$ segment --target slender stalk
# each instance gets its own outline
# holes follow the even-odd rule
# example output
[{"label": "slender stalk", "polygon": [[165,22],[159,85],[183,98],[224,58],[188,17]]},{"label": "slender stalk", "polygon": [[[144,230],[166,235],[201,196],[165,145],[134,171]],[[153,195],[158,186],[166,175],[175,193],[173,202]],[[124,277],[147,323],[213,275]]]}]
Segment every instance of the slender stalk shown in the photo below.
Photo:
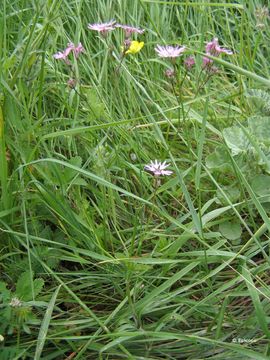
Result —
[{"label": "slender stalk", "polygon": [[4,121],[4,117],[1,105],[0,106],[0,169],[1,191],[1,200],[2,206],[1,206],[3,210],[7,210],[9,206],[8,185],[8,169],[6,152],[5,137]]}]

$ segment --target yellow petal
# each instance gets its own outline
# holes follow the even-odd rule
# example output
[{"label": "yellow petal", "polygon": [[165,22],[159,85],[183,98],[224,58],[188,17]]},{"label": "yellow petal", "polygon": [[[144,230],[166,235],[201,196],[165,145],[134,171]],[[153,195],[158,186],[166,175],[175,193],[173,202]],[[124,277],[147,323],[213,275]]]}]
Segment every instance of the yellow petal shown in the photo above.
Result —
[{"label": "yellow petal", "polygon": [[144,42],[134,41],[132,41],[130,46],[128,50],[127,49],[126,54],[135,54],[141,50],[144,45]]}]

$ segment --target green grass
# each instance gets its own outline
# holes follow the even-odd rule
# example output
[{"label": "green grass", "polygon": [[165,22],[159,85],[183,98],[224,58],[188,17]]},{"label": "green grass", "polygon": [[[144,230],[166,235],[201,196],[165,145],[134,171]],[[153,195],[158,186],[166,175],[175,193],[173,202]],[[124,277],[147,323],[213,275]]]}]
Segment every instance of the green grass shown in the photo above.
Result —
[{"label": "green grass", "polygon": [[[256,12],[265,2],[257,0],[212,2],[202,1],[39,0],[2,0],[0,4],[0,217],[1,261],[0,302],[0,334],[5,338],[0,343],[1,360],[30,359],[137,359],[270,359],[269,252],[270,208],[268,124],[261,131],[261,137],[245,129],[251,116],[266,116],[246,95],[247,89],[269,90],[270,80],[269,56],[270,20],[265,20],[265,28],[257,27]],[[180,88],[163,75],[171,65],[169,60],[157,58],[154,48],[157,44],[184,44],[187,48],[186,55],[196,55],[196,65],[186,76]],[[142,50],[121,60],[122,32],[117,28],[104,38],[86,28],[89,23],[111,20],[147,29],[138,39],[146,43]],[[221,45],[232,50],[235,54],[214,59],[219,71],[202,87],[201,59],[206,43],[218,36]],[[86,52],[73,60],[73,74],[64,62],[53,58],[53,54],[65,48],[68,42],[82,42]],[[162,179],[160,185],[144,169],[144,165],[155,159],[169,162],[173,175]],[[223,130],[233,126],[241,127],[248,140],[234,140],[234,153]],[[71,76],[77,79],[76,91],[66,85]],[[180,58],[180,81],[185,72]],[[18,300],[21,306],[12,306]]]}]

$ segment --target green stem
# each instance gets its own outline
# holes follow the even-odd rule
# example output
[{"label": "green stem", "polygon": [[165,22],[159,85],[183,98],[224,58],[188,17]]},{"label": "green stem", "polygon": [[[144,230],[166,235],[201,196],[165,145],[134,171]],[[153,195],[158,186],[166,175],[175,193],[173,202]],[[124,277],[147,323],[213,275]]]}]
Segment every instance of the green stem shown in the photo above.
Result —
[{"label": "green stem", "polygon": [[7,188],[8,174],[8,169],[6,155],[5,137],[4,134],[4,118],[2,108],[0,105],[0,171],[1,191],[2,189],[1,197],[1,201],[3,205],[4,210],[8,209],[9,205],[8,194]]}]

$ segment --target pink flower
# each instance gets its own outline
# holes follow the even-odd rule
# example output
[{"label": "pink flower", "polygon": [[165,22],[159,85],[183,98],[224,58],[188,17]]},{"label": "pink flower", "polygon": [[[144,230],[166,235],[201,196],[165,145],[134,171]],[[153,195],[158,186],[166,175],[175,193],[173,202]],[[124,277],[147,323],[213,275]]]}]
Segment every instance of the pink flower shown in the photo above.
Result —
[{"label": "pink flower", "polygon": [[213,60],[207,57],[203,57],[203,68],[204,68],[212,66],[213,62]]},{"label": "pink flower", "polygon": [[165,76],[168,78],[172,78],[175,77],[175,71],[172,69],[167,69],[165,72]]},{"label": "pink flower", "polygon": [[166,45],[166,46],[157,45],[155,48],[155,52],[156,51],[158,56],[164,58],[175,58],[181,56],[183,52],[184,52],[186,47],[185,46],[179,47],[181,46],[170,46]]},{"label": "pink flower", "polygon": [[142,29],[135,27],[127,25],[117,24],[116,23],[115,27],[123,29],[125,32],[126,39],[127,38],[129,38],[133,32],[134,33],[143,34],[145,30],[143,29]]},{"label": "pink flower", "polygon": [[214,66],[213,64],[213,60],[206,57],[203,57],[203,66],[202,66],[204,70],[205,70],[210,74],[215,74],[219,71],[218,67]]},{"label": "pink flower", "polygon": [[52,56],[56,59],[61,59],[66,60],[66,58],[67,58],[69,54],[74,48],[75,47],[73,43],[68,43],[67,48],[62,52],[60,52],[60,51]]},{"label": "pink flower", "polygon": [[71,80],[70,78],[67,82],[67,84],[70,88],[74,88],[76,86],[77,82],[76,80],[71,78]]},{"label": "pink flower", "polygon": [[73,51],[76,58],[78,58],[79,54],[85,51],[85,50],[81,43],[79,43],[78,46],[73,48]]},{"label": "pink flower", "polygon": [[189,57],[184,60],[184,64],[186,68],[186,69],[190,70],[195,64],[195,60],[193,56],[191,56]]},{"label": "pink flower", "polygon": [[155,176],[161,176],[159,175],[169,176],[174,173],[173,172],[173,171],[168,170],[164,170],[171,164],[166,164],[166,160],[162,163],[156,160],[153,162],[152,160],[149,165],[145,165],[144,169],[147,171],[151,172]]},{"label": "pink flower", "polygon": [[88,24],[88,29],[92,30],[97,31],[104,35],[107,34],[108,31],[111,31],[115,29],[115,20],[112,20],[106,23],[102,23]]},{"label": "pink flower", "polygon": [[75,43],[68,43],[67,47],[63,52],[59,52],[53,55],[54,58],[57,59],[62,59],[68,62],[67,58],[70,53],[72,51],[77,59],[80,53],[85,51],[81,43],[79,43],[77,47],[73,44]]},{"label": "pink flower", "polygon": [[66,54],[65,56],[64,52],[58,52],[52,56],[56,59],[66,59]]},{"label": "pink flower", "polygon": [[227,55],[231,55],[234,53],[230,50],[225,48],[221,48],[219,44],[218,43],[218,38],[214,38],[212,41],[207,43],[205,49],[206,49],[206,53],[213,56],[219,56],[219,54],[224,53],[226,53]]}]

